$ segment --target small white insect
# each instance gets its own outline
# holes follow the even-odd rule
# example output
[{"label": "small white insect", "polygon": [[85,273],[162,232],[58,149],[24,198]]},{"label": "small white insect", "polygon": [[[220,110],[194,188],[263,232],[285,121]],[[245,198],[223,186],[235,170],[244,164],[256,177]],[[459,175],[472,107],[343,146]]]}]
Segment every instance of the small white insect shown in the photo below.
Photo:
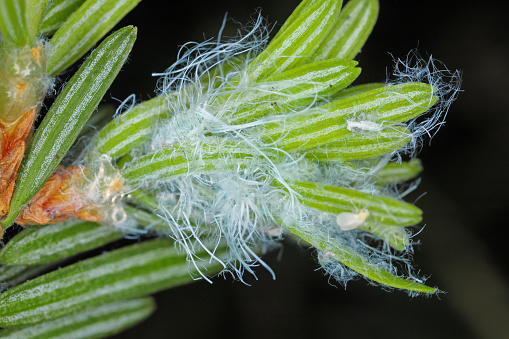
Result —
[{"label": "small white insect", "polygon": [[362,120],[364,121],[361,121],[360,121],[351,120],[347,121],[347,128],[348,130],[353,132],[354,130],[371,131],[381,131],[382,129],[382,125],[374,122]]},{"label": "small white insect", "polygon": [[272,237],[279,238],[282,236],[283,232],[283,228],[281,227],[271,227],[273,228],[268,228],[265,232],[268,236]]},{"label": "small white insect", "polygon": [[341,230],[346,231],[355,229],[363,223],[369,215],[369,211],[366,209],[362,209],[356,213],[346,212],[339,213],[337,217],[336,221]]}]

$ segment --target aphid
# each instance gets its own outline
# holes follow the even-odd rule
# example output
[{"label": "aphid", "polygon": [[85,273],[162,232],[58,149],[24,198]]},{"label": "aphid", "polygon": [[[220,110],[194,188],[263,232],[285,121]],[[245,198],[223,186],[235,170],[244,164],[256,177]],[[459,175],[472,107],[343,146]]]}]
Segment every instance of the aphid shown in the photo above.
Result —
[{"label": "aphid", "polygon": [[347,122],[347,128],[349,131],[353,131],[356,129],[364,131],[381,131],[382,129],[382,125],[374,122],[368,121],[360,121],[350,120],[348,121]]},{"label": "aphid", "polygon": [[369,215],[369,211],[366,209],[362,209],[356,213],[346,212],[339,213],[336,219],[338,226],[344,231],[352,230],[363,224],[363,223]]}]

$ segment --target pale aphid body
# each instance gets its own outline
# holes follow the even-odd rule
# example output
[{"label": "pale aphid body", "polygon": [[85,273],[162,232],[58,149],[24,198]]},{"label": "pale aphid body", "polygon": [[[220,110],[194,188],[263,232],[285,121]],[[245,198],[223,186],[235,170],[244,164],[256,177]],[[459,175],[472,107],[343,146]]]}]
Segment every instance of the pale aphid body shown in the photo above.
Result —
[{"label": "pale aphid body", "polygon": [[347,129],[352,132],[357,130],[369,132],[370,131],[381,131],[382,129],[382,125],[374,122],[368,121],[360,121],[350,120],[348,121],[347,122]]},{"label": "pale aphid body", "polygon": [[366,209],[362,209],[355,213],[347,212],[343,212],[338,214],[336,219],[336,223],[337,223],[341,230],[346,231],[353,230],[362,225],[369,215],[369,211]]}]

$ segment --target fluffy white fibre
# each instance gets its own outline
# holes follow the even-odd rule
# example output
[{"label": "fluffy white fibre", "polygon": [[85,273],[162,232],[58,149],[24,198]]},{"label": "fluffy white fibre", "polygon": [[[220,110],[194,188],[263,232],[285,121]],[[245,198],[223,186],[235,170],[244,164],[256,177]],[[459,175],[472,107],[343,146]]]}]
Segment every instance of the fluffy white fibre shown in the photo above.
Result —
[{"label": "fluffy white fibre", "polygon": [[394,65],[392,75],[388,76],[386,81],[388,85],[410,82],[421,82],[430,84],[435,90],[433,94],[438,100],[436,104],[422,116],[407,122],[408,127],[412,133],[412,140],[403,150],[412,157],[416,156],[422,145],[423,137],[428,136],[431,143],[431,140],[441,127],[445,124],[448,111],[451,105],[456,99],[461,89],[461,72],[458,70],[451,71],[440,61],[430,56],[425,60],[416,50],[412,50],[404,59],[393,57],[394,61]]},{"label": "fluffy white fibre", "polygon": [[[271,246],[281,239],[283,231],[279,223],[290,220],[306,230],[304,234],[313,239],[332,239],[365,258],[367,263],[399,276],[405,275],[417,280],[410,263],[412,247],[397,255],[386,243],[375,247],[369,246],[380,239],[358,229],[343,231],[338,227],[335,215],[303,206],[289,183],[295,180],[306,180],[353,189],[374,195],[388,194],[375,183],[376,173],[390,161],[394,154],[385,155],[376,159],[320,164],[307,159],[301,154],[290,154],[270,144],[265,143],[252,131],[254,127],[287,119],[284,114],[276,114],[235,125],[228,122],[238,103],[246,99],[241,93],[270,93],[285,94],[271,86],[251,82],[245,68],[264,48],[268,40],[267,29],[259,16],[247,33],[224,43],[222,37],[202,43],[190,43],[183,46],[177,62],[165,72],[154,74],[161,77],[158,86],[159,94],[167,98],[168,110],[174,113],[172,119],[161,121],[152,136],[151,143],[144,146],[142,154],[161,152],[171,148],[187,157],[188,170],[184,174],[160,180],[153,178],[143,180],[135,187],[155,196],[159,204],[158,215],[168,226],[168,233],[187,254],[189,261],[198,267],[197,262],[204,259],[195,254],[204,249],[215,259],[223,264],[225,271],[235,272],[241,280],[244,270],[254,274],[253,267],[262,265],[272,272],[259,256],[264,247]],[[396,79],[393,83],[423,81],[435,86],[439,102],[432,114],[423,120],[416,119],[409,123],[413,141],[404,149],[410,156],[414,154],[422,134],[432,135],[442,124],[450,104],[458,93],[459,75],[438,69],[437,63],[431,59],[427,62],[411,56],[404,62],[398,59],[394,74]],[[318,258],[324,270],[342,284],[359,275],[325,253],[320,252]],[[216,154],[220,154],[213,165],[216,170],[209,170],[206,160],[210,139],[219,144]],[[291,114],[304,114],[318,103],[328,100],[315,93],[305,93],[312,103]],[[232,145],[244,148],[248,155],[241,161],[220,149]],[[347,128],[374,131],[382,130],[380,126],[352,120]],[[226,242],[229,250],[227,259],[214,256],[221,242]],[[451,77],[453,81],[448,83],[443,80],[444,75]],[[164,94],[177,93],[170,98]]]},{"label": "fluffy white fibre", "polygon": [[[225,96],[259,90],[263,87],[250,83],[244,68],[265,48],[268,38],[268,33],[262,18],[258,17],[247,34],[222,43],[222,37],[202,43],[190,43],[183,46],[177,62],[166,71],[155,75],[161,76],[158,86],[159,95],[177,91],[178,95],[167,102],[169,109],[175,113],[171,120],[162,122],[152,137],[152,143],[146,147],[146,151],[175,147],[182,150],[197,170],[210,140],[218,141],[220,150],[222,141],[243,147],[251,154],[250,159],[239,162],[238,168],[230,168],[235,159],[224,153],[216,162],[225,164],[222,173],[199,174],[190,169],[187,174],[159,182],[156,188],[159,207],[158,214],[169,227],[169,234],[186,253],[193,264],[202,259],[195,254],[204,248],[215,259],[222,263],[226,271],[234,271],[241,280],[244,270],[254,274],[252,267],[262,265],[272,272],[259,256],[265,245],[269,246],[277,239],[281,238],[282,230],[273,217],[272,209],[276,201],[285,197],[296,200],[291,193],[283,193],[273,186],[274,180],[287,187],[286,176],[302,171],[302,167],[294,166],[297,160],[288,155],[281,157],[286,160],[274,164],[276,150],[263,144],[245,132],[246,128],[257,124],[231,125],[222,119],[236,106],[224,101]],[[229,250],[227,259],[215,257],[215,250],[225,240]],[[154,187],[153,180],[145,186]],[[305,169],[305,176],[313,169]]]}]

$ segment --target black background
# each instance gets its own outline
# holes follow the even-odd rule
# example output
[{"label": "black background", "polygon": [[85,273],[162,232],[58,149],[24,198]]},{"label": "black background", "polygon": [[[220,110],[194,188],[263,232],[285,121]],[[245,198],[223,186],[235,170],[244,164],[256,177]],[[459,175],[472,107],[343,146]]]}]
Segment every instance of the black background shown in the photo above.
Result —
[{"label": "black background", "polygon": [[[275,281],[262,269],[258,270],[258,280],[249,279],[250,287],[228,279],[216,278],[212,285],[202,281],[156,294],[158,310],[149,320],[115,338],[418,338],[509,338],[509,297],[506,238],[509,182],[508,177],[509,113],[507,80],[509,76],[508,18],[500,1],[488,0],[467,4],[462,1],[412,1],[382,0],[378,22],[369,40],[357,58],[363,71],[356,83],[383,81],[393,65],[391,55],[402,57],[416,47],[422,55],[432,55],[450,68],[463,70],[463,91],[453,105],[445,124],[430,145],[426,144],[420,155],[425,167],[421,185],[411,200],[427,192],[416,204],[424,210],[425,230],[417,236],[423,245],[416,248],[415,260],[424,275],[432,274],[428,283],[447,292],[430,298],[411,298],[401,291],[386,292],[361,280],[350,282],[346,289],[329,285],[328,280],[317,268],[313,252],[286,242],[280,261],[275,253],[264,257],[278,275]],[[113,97],[122,99],[133,93],[143,99],[152,98],[156,80],[150,73],[162,71],[174,62],[180,45],[188,41],[198,41],[217,36],[225,13],[244,24],[260,7],[264,16],[278,27],[298,4],[298,0],[189,1],[183,2],[145,0],[126,17],[118,27],[131,24],[139,28],[138,39],[129,61],[115,82],[106,101],[114,103]],[[227,28],[226,34],[235,34]]]}]

